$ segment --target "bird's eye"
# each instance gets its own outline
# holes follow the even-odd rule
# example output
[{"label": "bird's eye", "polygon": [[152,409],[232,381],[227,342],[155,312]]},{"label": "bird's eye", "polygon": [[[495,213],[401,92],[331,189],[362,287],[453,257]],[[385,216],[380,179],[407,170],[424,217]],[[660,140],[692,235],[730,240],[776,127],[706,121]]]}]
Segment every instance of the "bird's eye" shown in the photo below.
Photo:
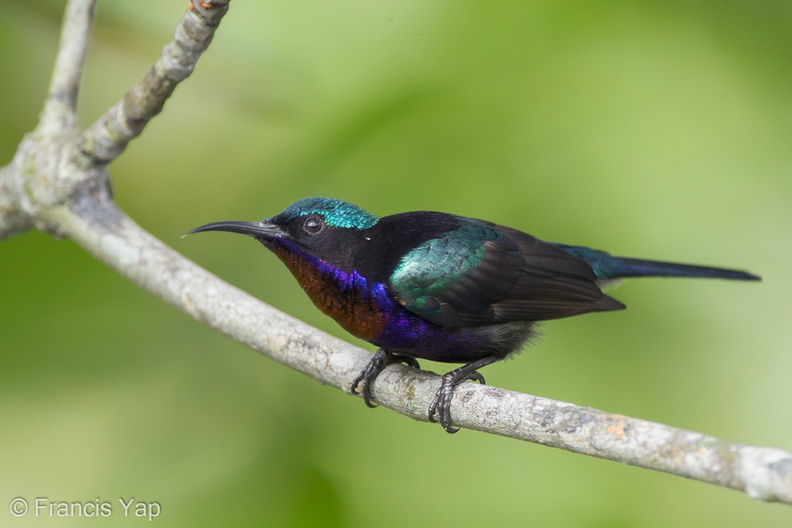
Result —
[{"label": "bird's eye", "polygon": [[316,235],[323,231],[325,224],[322,218],[317,216],[310,216],[304,221],[303,228],[305,232],[311,235]]}]

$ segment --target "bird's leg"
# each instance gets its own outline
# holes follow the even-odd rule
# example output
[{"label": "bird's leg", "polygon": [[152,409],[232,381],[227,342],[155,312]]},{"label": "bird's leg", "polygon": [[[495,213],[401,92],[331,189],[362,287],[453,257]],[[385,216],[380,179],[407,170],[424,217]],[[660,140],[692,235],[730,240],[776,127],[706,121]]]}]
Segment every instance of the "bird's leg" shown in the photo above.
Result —
[{"label": "bird's leg", "polygon": [[476,370],[495,362],[502,358],[494,356],[488,356],[458,368],[447,373],[442,376],[442,383],[428,409],[428,418],[430,422],[436,423],[435,415],[439,414],[439,421],[442,427],[449,433],[455,433],[460,430],[451,426],[450,404],[453,397],[456,386],[468,380],[477,381],[482,384],[485,384],[485,378]]},{"label": "bird's leg", "polygon": [[371,402],[371,385],[380,373],[389,365],[395,363],[403,363],[411,367],[420,368],[418,361],[412,357],[394,354],[383,349],[378,349],[374,356],[360,375],[356,377],[351,386],[351,392],[354,394],[358,393],[358,388],[360,388],[359,392],[362,396],[367,406],[373,408],[377,406]]}]

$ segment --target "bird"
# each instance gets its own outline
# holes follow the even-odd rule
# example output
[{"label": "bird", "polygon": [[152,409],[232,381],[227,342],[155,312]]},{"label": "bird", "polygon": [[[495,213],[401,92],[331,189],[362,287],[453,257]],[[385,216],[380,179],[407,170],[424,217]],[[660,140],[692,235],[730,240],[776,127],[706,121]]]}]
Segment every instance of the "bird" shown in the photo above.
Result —
[{"label": "bird", "polygon": [[586,247],[546,242],[524,232],[483,220],[434,211],[414,211],[379,217],[352,203],[332,198],[314,197],[297,200],[279,213],[259,222],[225,221],[206,224],[188,232],[224,231],[246,235],[258,240],[284,263],[314,304],[349,333],[378,347],[376,353],[350,386],[350,393],[361,395],[366,405],[374,408],[372,384],[387,366],[398,362],[419,369],[418,359],[463,365],[446,373],[426,413],[429,422],[439,422],[448,433],[457,432],[450,411],[455,388],[465,381],[486,382],[479,369],[506,358],[523,348],[535,333],[536,323],[588,313],[622,310],[626,305],[602,292],[605,284],[633,277],[686,277],[757,281],[761,278],[745,271],[622,257]]}]

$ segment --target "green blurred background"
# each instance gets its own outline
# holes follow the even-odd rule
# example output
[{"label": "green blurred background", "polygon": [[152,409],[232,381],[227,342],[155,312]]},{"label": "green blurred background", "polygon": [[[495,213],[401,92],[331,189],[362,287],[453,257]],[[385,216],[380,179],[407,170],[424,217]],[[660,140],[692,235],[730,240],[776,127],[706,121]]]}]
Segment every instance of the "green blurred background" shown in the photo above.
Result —
[{"label": "green blurred background", "polygon": [[[664,2],[345,0],[333,2],[236,0],[194,74],[110,170],[118,202],[137,222],[188,257],[274,306],[341,337],[344,333],[314,308],[277,259],[249,240],[230,236],[178,238],[196,225],[223,219],[260,220],[299,198],[320,194],[349,200],[381,215],[408,210],[433,209],[489,219],[552,240],[603,248],[620,254],[749,269],[764,277],[762,284],[658,280],[632,281],[614,293],[630,310],[546,323],[542,342],[514,360],[486,368],[487,379],[495,385],[699,431],[734,441],[792,449],[792,330],[789,301],[792,292],[792,6],[788,1]],[[734,491],[469,430],[452,436],[384,409],[368,410],[359,399],[314,382],[204,327],[116,275],[72,243],[31,232],[0,243],[0,526],[140,525],[147,521],[124,517],[118,498],[159,502],[158,526],[423,526],[659,527],[792,526],[791,507],[757,502]],[[187,0],[100,0],[81,98],[81,123],[89,125],[148,70],[186,8]],[[0,163],[9,162],[22,135],[35,126],[55,53],[63,0],[2,0],[0,23]],[[101,520],[12,517],[7,504],[15,498],[113,503],[113,516]]]}]

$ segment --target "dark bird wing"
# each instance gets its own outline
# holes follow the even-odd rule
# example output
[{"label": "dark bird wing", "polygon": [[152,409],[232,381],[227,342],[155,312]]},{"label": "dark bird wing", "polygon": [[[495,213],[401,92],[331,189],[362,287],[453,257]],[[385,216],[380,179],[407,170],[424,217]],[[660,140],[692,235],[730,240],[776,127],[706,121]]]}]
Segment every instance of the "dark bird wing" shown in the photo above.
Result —
[{"label": "dark bird wing", "polygon": [[624,309],[624,305],[602,293],[596,284],[594,272],[583,260],[553,245],[516,230],[477,220],[461,218],[459,228],[448,231],[442,236],[422,243],[404,257],[391,276],[388,286],[400,303],[407,309],[435,323],[452,327],[494,324],[515,321],[535,321],[561,318],[589,312]]}]

